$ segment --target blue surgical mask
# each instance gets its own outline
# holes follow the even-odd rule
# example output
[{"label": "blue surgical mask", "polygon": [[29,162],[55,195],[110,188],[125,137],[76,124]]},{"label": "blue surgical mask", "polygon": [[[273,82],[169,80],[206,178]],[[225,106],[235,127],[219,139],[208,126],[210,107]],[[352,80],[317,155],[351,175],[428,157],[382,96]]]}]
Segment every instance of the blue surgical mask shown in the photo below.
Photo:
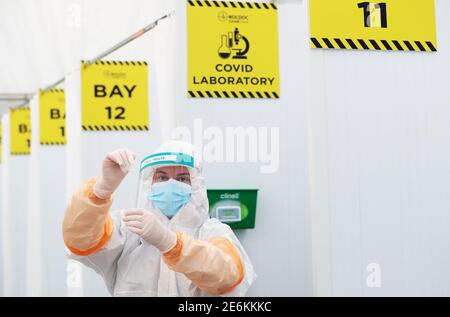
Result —
[{"label": "blue surgical mask", "polygon": [[174,216],[184,205],[190,201],[191,194],[192,190],[190,185],[171,179],[169,181],[152,184],[152,191],[148,194],[148,200],[152,202],[154,206],[161,210],[166,216],[170,218]]}]

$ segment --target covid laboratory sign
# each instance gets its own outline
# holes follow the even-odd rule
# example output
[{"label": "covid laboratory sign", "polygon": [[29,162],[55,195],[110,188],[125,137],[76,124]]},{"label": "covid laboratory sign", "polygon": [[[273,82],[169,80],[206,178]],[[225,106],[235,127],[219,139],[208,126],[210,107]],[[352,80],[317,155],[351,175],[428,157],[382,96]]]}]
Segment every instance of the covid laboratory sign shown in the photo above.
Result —
[{"label": "covid laboratory sign", "polygon": [[196,98],[280,98],[279,77],[278,31],[278,13],[276,5],[269,3],[211,1],[187,1],[187,34],[188,56],[188,96]]},{"label": "covid laboratory sign", "polygon": [[434,0],[377,0],[373,1],[351,0],[310,0],[311,48],[368,50],[432,52],[437,50],[435,11]]},{"label": "covid laboratory sign", "polygon": [[92,64],[82,63],[81,71],[82,83],[82,129],[86,131],[149,131],[148,79],[148,66],[146,62],[134,61],[98,61]]}]

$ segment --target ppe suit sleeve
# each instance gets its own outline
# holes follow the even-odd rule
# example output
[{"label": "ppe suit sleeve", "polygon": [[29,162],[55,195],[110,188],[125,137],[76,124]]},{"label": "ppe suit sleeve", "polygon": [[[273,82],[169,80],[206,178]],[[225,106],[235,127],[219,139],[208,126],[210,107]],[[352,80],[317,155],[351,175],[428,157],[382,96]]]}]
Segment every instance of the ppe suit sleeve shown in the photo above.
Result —
[{"label": "ppe suit sleeve", "polygon": [[221,295],[231,291],[244,279],[244,269],[242,260],[238,251],[230,240],[225,237],[212,238],[207,241],[197,240],[192,238],[188,235],[177,232],[177,242],[174,248],[164,254],[163,257],[166,264],[173,270],[184,274],[196,285],[202,290],[213,295]]},{"label": "ppe suit sleeve", "polygon": [[65,244],[72,253],[81,256],[86,256],[94,253],[106,245],[110,239],[114,229],[114,225],[109,213],[112,202],[112,198],[106,199],[100,199],[93,194],[93,187],[96,182],[95,178],[88,181],[73,195],[65,213],[63,224],[63,236]]},{"label": "ppe suit sleeve", "polygon": [[121,211],[115,211],[111,213],[111,217],[113,225],[113,229],[112,234],[109,240],[105,245],[95,252],[86,256],[80,256],[73,253],[69,253],[69,258],[77,261],[92,269],[102,277],[110,294],[113,295],[114,287],[117,274],[117,264],[124,249],[127,238],[126,228],[121,220]]},{"label": "ppe suit sleeve", "polygon": [[77,261],[93,269],[102,276],[110,293],[113,294],[113,290],[117,272],[117,262],[124,248],[126,240],[126,232],[121,220],[121,211],[110,213],[110,208],[112,203],[112,199],[100,199],[93,194],[93,189],[96,179],[91,179],[77,192],[73,196],[66,210],[63,225],[63,235],[65,243],[70,252],[69,258]]}]

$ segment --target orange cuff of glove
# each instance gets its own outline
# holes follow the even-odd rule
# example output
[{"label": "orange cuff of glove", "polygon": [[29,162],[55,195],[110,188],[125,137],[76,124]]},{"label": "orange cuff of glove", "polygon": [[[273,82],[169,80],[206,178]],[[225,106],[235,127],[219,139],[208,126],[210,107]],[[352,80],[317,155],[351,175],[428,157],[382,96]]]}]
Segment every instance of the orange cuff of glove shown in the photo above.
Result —
[{"label": "orange cuff of glove", "polygon": [[187,235],[177,232],[177,242],[174,248],[163,254],[164,262],[173,270],[185,274],[189,279],[201,289],[213,295],[219,295],[227,293],[233,290],[236,286],[240,284],[244,276],[244,269],[240,255],[235,246],[226,238],[217,238],[206,241],[196,240]]}]

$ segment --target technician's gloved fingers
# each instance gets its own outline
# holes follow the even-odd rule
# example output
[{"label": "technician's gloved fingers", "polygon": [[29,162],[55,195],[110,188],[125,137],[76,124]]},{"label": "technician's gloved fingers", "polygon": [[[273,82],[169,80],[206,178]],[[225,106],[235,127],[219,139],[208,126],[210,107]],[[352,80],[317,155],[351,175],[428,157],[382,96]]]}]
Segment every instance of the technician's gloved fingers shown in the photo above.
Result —
[{"label": "technician's gloved fingers", "polygon": [[103,199],[107,199],[112,195],[128,172],[131,166],[128,157],[127,151],[132,152],[126,149],[120,149],[107,153],[103,161],[102,166],[102,175],[98,182],[94,187],[94,194],[98,197]]},{"label": "technician's gloved fingers", "polygon": [[121,159],[122,164],[119,164],[120,170],[125,173],[126,173],[129,171],[127,170],[128,166],[128,158],[125,152],[123,151],[119,151],[118,155],[120,156],[120,161]]},{"label": "technician's gloved fingers", "polygon": [[135,155],[132,151],[127,148],[122,148],[109,153],[108,152],[107,158],[112,162],[119,165],[123,172],[127,173],[130,169],[135,160]]},{"label": "technician's gloved fingers", "polygon": [[143,229],[144,225],[142,221],[128,221],[124,223],[129,227],[131,227],[139,229]]},{"label": "technician's gloved fingers", "polygon": [[134,163],[135,159],[136,159],[136,155],[133,151],[129,150],[128,152],[130,157],[130,161]]},{"label": "technician's gloved fingers", "polygon": [[123,160],[120,154],[119,150],[115,150],[117,151],[110,152],[106,155],[105,160],[105,165],[109,166],[107,167],[118,165],[123,165]]},{"label": "technician's gloved fingers", "polygon": [[145,242],[156,247],[159,251],[163,253],[168,251],[175,246],[177,239],[176,234],[166,227],[167,226],[160,221],[155,214],[141,209],[134,209],[134,210],[125,211],[123,219],[129,230],[141,236]]},{"label": "technician's gloved fingers", "polygon": [[142,229],[132,227],[128,227],[129,230],[134,233],[140,236],[142,235],[143,231]]},{"label": "technician's gloved fingers", "polygon": [[125,216],[124,215],[123,220],[124,222],[137,221],[142,221],[142,215],[136,215],[133,214]]},{"label": "technician's gloved fingers", "polygon": [[119,164],[120,168],[121,169],[123,173],[128,173],[130,165],[130,164],[126,150],[120,150],[118,154],[120,157],[120,161],[121,159],[122,164]]},{"label": "technician's gloved fingers", "polygon": [[151,236],[158,239],[158,235],[160,231],[155,228],[152,227],[156,226],[158,227],[162,226],[165,230],[165,227],[159,220],[155,218],[153,214],[148,213],[148,215],[144,215],[142,220],[143,224],[143,229],[146,236]]},{"label": "technician's gloved fingers", "polygon": [[137,215],[142,216],[145,212],[144,210],[137,208],[133,208],[135,209],[131,209],[124,212],[124,217],[135,215]]},{"label": "technician's gloved fingers", "polygon": [[125,149],[125,153],[127,160],[127,171],[130,171],[132,166],[134,163],[136,155],[130,150],[129,149]]}]

